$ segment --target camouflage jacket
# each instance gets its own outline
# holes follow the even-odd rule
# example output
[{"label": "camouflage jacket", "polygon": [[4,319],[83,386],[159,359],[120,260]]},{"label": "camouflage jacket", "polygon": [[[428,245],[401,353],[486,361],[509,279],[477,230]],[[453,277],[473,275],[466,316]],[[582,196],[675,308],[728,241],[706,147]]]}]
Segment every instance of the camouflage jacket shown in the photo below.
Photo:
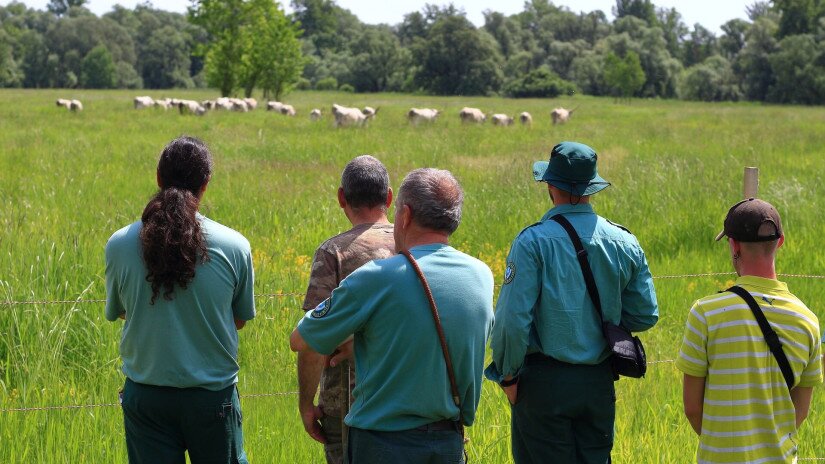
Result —
[{"label": "camouflage jacket", "polygon": [[[364,264],[372,260],[386,258],[395,254],[392,224],[361,224],[322,243],[316,251],[313,260],[309,283],[303,307],[305,311],[313,309],[328,297],[344,278]],[[344,362],[335,367],[326,367],[322,373],[319,403],[327,416],[342,417],[347,408],[346,383],[354,384],[354,370],[350,371],[348,362]]]}]

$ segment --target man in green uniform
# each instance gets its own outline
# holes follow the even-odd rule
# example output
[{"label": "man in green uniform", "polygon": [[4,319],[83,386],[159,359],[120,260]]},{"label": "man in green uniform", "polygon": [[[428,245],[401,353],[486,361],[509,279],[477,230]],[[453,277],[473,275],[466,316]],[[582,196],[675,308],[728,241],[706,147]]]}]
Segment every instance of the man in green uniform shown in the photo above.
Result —
[{"label": "man in green uniform", "polygon": [[580,143],[563,142],[553,147],[550,160],[534,163],[533,173],[536,181],[546,182],[554,207],[537,223],[524,229],[513,242],[507,261],[502,289],[496,307],[496,320],[491,340],[493,361],[485,372],[488,379],[500,383],[512,405],[512,447],[515,463],[608,463],[613,442],[615,394],[607,344],[602,334],[599,317],[588,295],[574,246],[562,226],[549,218],[562,214],[572,225],[583,243],[599,292],[605,320],[634,331],[650,329],[658,321],[658,308],[652,279],[644,253],[637,240],[629,231],[595,214],[590,202],[591,196],[610,185],[596,173],[597,156],[593,149]]},{"label": "man in green uniform", "polygon": [[[393,225],[387,220],[387,208],[391,205],[392,195],[387,170],[379,160],[369,155],[364,155],[355,158],[347,164],[342,174],[337,196],[339,205],[353,227],[349,230],[331,238],[320,245],[314,256],[308,289],[303,306],[304,312],[313,309],[329,297],[333,290],[352,272],[371,260],[391,257],[394,253]],[[343,418],[348,410],[351,385],[353,377],[348,359],[334,366],[329,366],[327,357],[305,350],[298,355],[299,390],[299,408],[305,429],[311,437],[324,444],[326,459],[329,464],[339,464],[343,462],[345,437]],[[319,378],[321,383],[318,405],[313,402],[319,386]]]},{"label": "man in green uniform", "polygon": [[454,371],[461,408],[453,400],[442,349],[422,283],[405,256],[399,255],[365,264],[342,281],[329,298],[307,313],[292,334],[290,344],[293,351],[329,354],[354,335],[354,354],[356,370],[355,401],[345,421],[350,426],[348,457],[352,464],[383,463],[463,463],[463,445],[459,420],[465,425],[472,425],[480,396],[485,346],[492,324],[493,277],[484,263],[449,246],[449,238],[460,223],[463,193],[459,184],[449,172],[435,169],[418,169],[407,175],[399,189],[394,226],[396,250],[411,252],[429,283],[436,302]]},{"label": "man in green uniform", "polygon": [[735,285],[750,293],[770,327],[778,335],[782,351],[787,359],[791,384],[785,378],[778,360],[771,351],[754,313],[743,298],[732,292],[717,293],[696,301],[691,308],[679,357],[675,364],[684,374],[683,400],[686,417],[699,437],[697,461],[711,463],[746,462],[796,462],[798,458],[797,430],[808,414],[814,387],[823,381],[817,316],[789,290],[786,284],[777,280],[774,257],[785,240],[778,211],[767,202],[751,198],[731,206],[724,222],[724,229],[717,238],[727,237],[733,265],[738,275]]}]

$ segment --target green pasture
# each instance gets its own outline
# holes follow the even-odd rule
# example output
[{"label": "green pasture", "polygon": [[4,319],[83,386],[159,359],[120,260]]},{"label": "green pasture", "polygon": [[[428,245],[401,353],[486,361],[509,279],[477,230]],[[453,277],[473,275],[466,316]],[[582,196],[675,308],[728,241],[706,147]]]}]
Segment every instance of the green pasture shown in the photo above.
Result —
[{"label": "green pasture", "polygon": [[[582,97],[554,100],[520,100],[380,94],[294,93],[285,99],[299,110],[293,119],[259,110],[246,114],[221,112],[199,117],[155,110],[133,110],[131,100],[137,94],[202,99],[216,96],[208,92],[164,91],[38,91],[0,90],[0,462],[75,463],[118,463],[126,461],[121,412],[114,404],[123,381],[118,358],[120,323],[105,322],[102,303],[75,301],[104,298],[103,248],[112,232],[137,219],[156,186],[154,172],[159,151],[171,139],[184,133],[205,139],[214,152],[216,170],[201,209],[206,215],[243,233],[253,244],[257,294],[304,292],[311,258],[320,241],[349,227],[335,200],[341,169],[351,157],[370,152],[387,164],[394,188],[410,169],[427,166],[451,169],[467,192],[462,225],[452,239],[456,247],[487,262],[500,283],[509,244],[520,229],[536,221],[551,205],[544,185],[531,181],[531,162],[548,157],[552,145],[563,140],[583,141],[599,151],[600,173],[614,185],[593,199],[598,212],[634,231],[645,248],[654,277],[731,271],[726,245],[713,242],[728,206],[741,198],[743,166],[760,167],[760,196],[778,206],[788,239],[778,258],[779,273],[825,275],[822,237],[825,232],[825,108],[645,101],[616,105],[612,100]],[[322,463],[322,448],[305,435],[298,416],[293,356],[286,339],[300,316],[301,296],[260,296],[257,318],[241,332],[240,378],[247,452],[254,463]],[[670,361],[651,365],[646,379],[618,382],[615,463],[692,463],[697,441],[681,411],[681,376]],[[723,288],[734,278],[730,275],[660,278],[655,281],[660,304],[661,322],[643,337],[651,361],[675,359],[688,306],[693,300]],[[509,414],[506,401],[494,385],[486,383],[476,425],[469,429],[471,461],[479,463],[509,463]],[[825,458],[825,390],[817,388],[810,417],[799,433],[801,458]],[[515,115],[524,110],[533,113],[534,127],[463,126],[456,115],[463,105]],[[334,129],[328,111],[332,103],[379,107],[378,118],[365,128]],[[825,319],[825,279],[786,277],[791,289]],[[404,115],[410,107],[434,107],[444,111],[437,123],[411,128]],[[557,105],[580,106],[569,124],[552,127],[548,112]],[[56,97],[81,99],[86,110],[74,115],[53,104]],[[100,407],[38,411],[9,411],[18,408],[92,404]],[[6,305],[3,301],[69,300],[58,304]],[[325,111],[323,122],[311,123],[307,112],[317,106]]]}]

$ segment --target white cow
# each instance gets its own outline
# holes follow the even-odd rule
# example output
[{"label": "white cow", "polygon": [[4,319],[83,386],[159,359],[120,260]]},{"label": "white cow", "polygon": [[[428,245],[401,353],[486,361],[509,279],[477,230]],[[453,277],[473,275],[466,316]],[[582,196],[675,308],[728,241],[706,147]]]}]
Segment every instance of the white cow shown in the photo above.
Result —
[{"label": "white cow", "polygon": [[80,100],[72,99],[70,103],[69,109],[74,112],[82,111],[83,110],[83,106]]},{"label": "white cow", "polygon": [[332,104],[332,110],[335,120],[335,127],[362,126],[366,122],[367,118],[360,109],[341,106],[342,105]]},{"label": "white cow", "polygon": [[375,117],[377,113],[380,108],[374,108],[367,106],[362,110],[362,112],[367,119],[370,119]]},{"label": "white cow", "polygon": [[409,110],[407,116],[409,122],[415,125],[417,125],[422,122],[431,122],[435,121],[441,111],[427,108],[417,109],[419,108],[413,108]]},{"label": "white cow", "polygon": [[243,100],[242,99],[232,98],[234,99],[230,99],[230,101],[232,105],[231,109],[234,111],[241,112],[247,112],[249,111],[249,107],[247,103]]},{"label": "white cow", "polygon": [[275,111],[280,112],[282,107],[283,107],[283,103],[276,101],[268,101],[267,104],[267,111]]},{"label": "white cow", "polygon": [[322,117],[322,113],[320,109],[314,108],[316,109],[312,109],[309,115],[311,121],[317,121],[321,119]]},{"label": "white cow", "polygon": [[575,110],[576,109],[569,110],[562,107],[558,107],[551,111],[551,117],[553,124],[562,124],[567,122],[570,118]]},{"label": "white cow", "polygon": [[505,114],[493,114],[491,118],[492,120],[492,124],[498,126],[509,126],[513,124],[514,120],[513,118]]},{"label": "white cow", "polygon": [[165,98],[163,99],[158,99],[154,100],[154,105],[157,107],[163,108],[164,110],[168,110],[172,105],[172,100],[169,98]]},{"label": "white cow", "polygon": [[532,118],[531,114],[528,112],[523,112],[519,114],[519,119],[521,123],[521,124],[529,126],[531,126],[533,121]]},{"label": "white cow", "polygon": [[257,100],[253,98],[244,98],[243,100],[247,105],[250,110],[253,110],[257,108]]},{"label": "white cow", "polygon": [[149,96],[139,96],[134,98],[134,109],[141,109],[146,108],[153,107],[155,104],[154,100]]},{"label": "white cow", "polygon": [[292,105],[286,104],[282,104],[280,108],[280,113],[283,115],[290,116],[294,116],[296,115],[296,111]]},{"label": "white cow", "polygon": [[67,99],[57,99],[56,104],[59,107],[64,107],[67,109],[69,109],[71,105],[71,100]]},{"label": "white cow", "polygon": [[206,113],[206,109],[202,105],[196,101],[188,100],[179,100],[178,106],[180,114],[186,114],[188,113],[200,116],[204,115]]},{"label": "white cow", "polygon": [[475,108],[463,107],[459,114],[462,122],[467,123],[483,123],[486,119],[486,115],[479,109]]}]

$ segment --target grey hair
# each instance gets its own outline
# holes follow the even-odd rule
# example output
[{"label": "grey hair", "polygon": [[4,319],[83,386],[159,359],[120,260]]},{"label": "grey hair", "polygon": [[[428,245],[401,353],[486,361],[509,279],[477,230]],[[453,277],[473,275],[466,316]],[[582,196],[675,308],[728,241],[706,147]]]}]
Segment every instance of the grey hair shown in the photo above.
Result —
[{"label": "grey hair", "polygon": [[372,208],[380,206],[385,210],[389,187],[389,175],[384,165],[375,157],[368,155],[363,155],[355,158],[346,165],[341,177],[341,186],[343,190],[344,197],[352,208]]},{"label": "grey hair", "polygon": [[412,213],[412,218],[419,226],[452,234],[460,225],[464,193],[460,185],[450,171],[430,168],[422,168],[411,171],[404,179],[400,187],[395,208],[399,208],[408,205]]}]

